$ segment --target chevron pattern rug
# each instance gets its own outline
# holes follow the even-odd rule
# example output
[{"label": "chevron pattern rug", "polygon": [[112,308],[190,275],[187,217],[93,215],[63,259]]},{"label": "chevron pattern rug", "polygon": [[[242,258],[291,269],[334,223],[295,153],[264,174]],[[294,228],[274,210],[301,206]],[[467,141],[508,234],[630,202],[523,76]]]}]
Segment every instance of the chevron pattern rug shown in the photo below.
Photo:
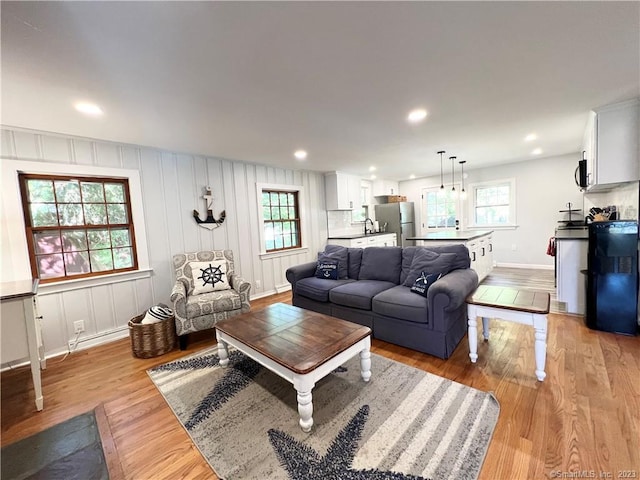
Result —
[{"label": "chevron pattern rug", "polygon": [[499,405],[494,396],[382,357],[372,353],[372,377],[369,383],[362,382],[357,356],[317,383],[313,390],[314,425],[310,433],[305,433],[299,428],[296,395],[292,385],[237,351],[230,351],[230,365],[225,368],[219,366],[216,347],[149,370],[149,375],[216,474],[223,480],[274,479],[325,480],[376,479],[477,479],[499,414]]}]

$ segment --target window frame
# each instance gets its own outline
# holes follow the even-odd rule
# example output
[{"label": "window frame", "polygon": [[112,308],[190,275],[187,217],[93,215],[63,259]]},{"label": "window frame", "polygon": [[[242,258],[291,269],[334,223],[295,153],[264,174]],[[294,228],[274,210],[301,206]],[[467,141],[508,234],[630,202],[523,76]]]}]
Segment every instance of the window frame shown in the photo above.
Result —
[{"label": "window frame", "polygon": [[[136,244],[135,227],[132,213],[129,183],[127,178],[109,177],[94,175],[71,175],[18,172],[18,178],[23,216],[32,277],[39,278],[41,284],[47,284],[51,283],[117,274],[138,270],[138,260]],[[45,180],[53,182],[75,180],[79,182],[110,184],[119,184],[123,186],[125,212],[128,219],[127,223],[117,223],[96,224],[84,223],[76,225],[61,225],[58,219],[57,226],[33,226],[30,206],[28,180]],[[71,275],[66,273],[62,276],[46,278],[41,278],[38,266],[38,255],[36,251],[34,236],[40,232],[57,232],[61,234],[65,231],[81,230],[87,233],[92,230],[112,229],[113,227],[124,228],[128,229],[132,254],[132,266],[123,268],[115,268],[99,271],[92,271]],[[54,202],[49,202],[57,205],[62,204],[55,197],[55,187],[54,190]],[[87,252],[90,263],[91,250],[87,241]],[[96,202],[105,204],[105,213],[108,219],[108,212],[106,205],[110,202]],[[96,203],[79,201],[81,205]],[[109,248],[112,252],[114,248],[112,244]]]},{"label": "window frame", "polygon": [[[304,201],[304,187],[297,185],[274,184],[266,183],[256,183],[256,201],[259,226],[258,230],[259,234],[259,256],[262,258],[269,258],[301,253],[307,250],[305,233],[306,229]],[[277,191],[283,193],[297,193],[298,227],[298,233],[300,240],[300,245],[298,246],[275,250],[266,251],[265,221],[269,221],[264,218],[262,207],[262,193],[265,191]]]},{"label": "window frame", "polygon": [[460,195],[455,195],[451,193],[451,188],[445,186],[444,192],[448,195],[453,195],[453,201],[455,209],[454,224],[450,226],[442,226],[429,227],[429,221],[427,197],[428,193],[435,193],[438,197],[441,190],[439,186],[435,186],[431,187],[423,187],[421,194],[421,208],[423,221],[421,222],[423,234],[431,233],[439,231],[455,230],[456,228],[455,220],[458,220],[459,225],[458,226],[462,224],[462,207]]},{"label": "window frame", "polygon": [[[80,289],[150,278],[153,271],[150,263],[144,211],[143,207],[142,184],[139,170],[127,168],[25,160],[1,157],[0,168],[3,188],[1,192],[0,215],[3,219],[3,229],[1,233],[3,258],[1,265],[2,276],[5,281],[16,281],[31,277],[31,266],[28,252],[18,175],[20,173],[35,173],[55,175],[100,176],[128,179],[133,223],[135,227],[138,266],[138,270],[93,277],[64,280],[40,285],[38,294],[61,293]],[[8,253],[8,257],[3,256]]]},{"label": "window frame", "polygon": [[[516,190],[516,182],[515,178],[504,178],[499,179],[474,183],[468,185],[469,195],[468,209],[469,219],[469,228],[474,228],[481,229],[490,228],[494,229],[498,228],[513,228],[517,227]],[[477,196],[477,190],[482,189],[501,186],[509,186],[509,217],[507,222],[503,223],[479,224],[476,222]]]}]

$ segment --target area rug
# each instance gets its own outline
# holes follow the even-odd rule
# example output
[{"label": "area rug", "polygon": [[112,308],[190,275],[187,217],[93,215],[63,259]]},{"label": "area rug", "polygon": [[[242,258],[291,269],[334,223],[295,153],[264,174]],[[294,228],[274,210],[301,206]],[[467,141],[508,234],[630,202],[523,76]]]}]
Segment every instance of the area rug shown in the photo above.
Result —
[{"label": "area rug", "polygon": [[299,428],[296,393],[292,385],[236,350],[230,351],[230,363],[226,368],[220,367],[216,347],[149,370],[149,375],[216,474],[224,480],[275,479],[323,480],[378,479],[477,479],[499,414],[499,405],[494,396],[382,357],[372,353],[372,378],[367,384],[361,379],[359,357],[354,358],[316,384],[313,390],[313,429],[306,434]]},{"label": "area rug", "polygon": [[91,411],[80,415],[19,441],[1,448],[1,475],[3,480],[42,479],[89,480],[109,480],[109,475],[94,411]]}]

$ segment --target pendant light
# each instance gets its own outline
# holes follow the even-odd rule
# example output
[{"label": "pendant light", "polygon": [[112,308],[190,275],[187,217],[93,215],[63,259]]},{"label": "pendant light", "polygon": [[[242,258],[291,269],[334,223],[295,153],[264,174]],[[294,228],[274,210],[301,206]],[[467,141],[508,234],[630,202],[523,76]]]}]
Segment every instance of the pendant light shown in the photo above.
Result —
[{"label": "pendant light", "polygon": [[457,157],[453,156],[449,157],[451,161],[452,182],[452,186],[451,193],[454,198],[458,195],[457,194],[455,187],[454,165],[454,163]]},{"label": "pendant light", "polygon": [[461,194],[460,192],[461,199],[466,199],[466,192],[464,186],[464,165],[467,161],[462,160],[458,162],[461,166]]},{"label": "pendant light", "polygon": [[441,172],[441,181],[440,192],[438,193],[444,194],[443,172],[443,159],[442,155],[446,152],[444,151],[439,151],[436,153],[440,155]]}]

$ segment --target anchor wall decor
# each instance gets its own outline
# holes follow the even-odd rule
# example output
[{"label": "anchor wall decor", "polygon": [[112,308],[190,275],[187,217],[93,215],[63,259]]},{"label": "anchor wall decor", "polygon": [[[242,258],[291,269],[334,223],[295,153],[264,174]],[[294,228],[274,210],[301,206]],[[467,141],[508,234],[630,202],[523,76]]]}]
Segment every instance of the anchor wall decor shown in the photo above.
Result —
[{"label": "anchor wall decor", "polygon": [[207,205],[207,216],[205,220],[201,220],[198,211],[194,209],[193,212],[193,216],[198,225],[202,227],[207,229],[212,230],[221,226],[225,219],[226,215],[225,211],[223,210],[220,215],[220,219],[214,219],[212,211],[213,197],[211,191],[211,189],[208,185],[205,189],[206,193],[203,197],[206,201]]}]

